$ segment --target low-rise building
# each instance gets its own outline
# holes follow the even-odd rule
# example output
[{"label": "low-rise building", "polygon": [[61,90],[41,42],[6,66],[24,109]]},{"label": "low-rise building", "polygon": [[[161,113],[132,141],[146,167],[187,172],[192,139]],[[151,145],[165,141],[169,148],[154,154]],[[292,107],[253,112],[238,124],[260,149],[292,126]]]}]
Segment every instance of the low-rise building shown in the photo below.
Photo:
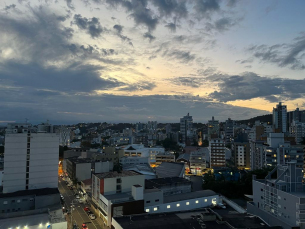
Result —
[{"label": "low-rise building", "polygon": [[144,213],[144,202],[143,193],[145,176],[134,171],[123,171],[121,172],[110,172],[106,173],[94,174],[92,178],[92,200],[99,208],[95,210],[107,226],[111,226],[112,217],[126,215]]},{"label": "low-rise building", "polygon": [[156,161],[155,165],[156,167],[160,165],[161,163],[166,162],[175,162],[175,155],[173,153],[167,152],[163,152],[165,153],[159,153],[154,157],[156,157]]},{"label": "low-rise building", "polygon": [[176,162],[164,162],[159,165],[161,166],[156,167],[155,170],[158,177],[158,178],[173,177],[184,177],[185,175],[185,165],[184,163]]},{"label": "low-rise building", "polygon": [[206,157],[205,153],[201,150],[197,150],[199,151],[195,151],[191,152],[190,157],[190,169],[191,173],[197,175],[201,175],[203,170],[206,169]]}]

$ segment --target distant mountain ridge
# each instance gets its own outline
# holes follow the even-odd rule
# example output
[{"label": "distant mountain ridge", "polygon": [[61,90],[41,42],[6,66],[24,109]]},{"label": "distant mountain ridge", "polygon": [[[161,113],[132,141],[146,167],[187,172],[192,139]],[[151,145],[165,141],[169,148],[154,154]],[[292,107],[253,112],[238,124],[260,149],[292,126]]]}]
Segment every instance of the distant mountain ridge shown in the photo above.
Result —
[{"label": "distant mountain ridge", "polygon": [[237,123],[246,124],[250,123],[253,124],[255,123],[255,121],[265,122],[268,123],[268,121],[271,125],[272,121],[272,114],[269,114],[265,115],[259,116],[245,120],[236,120]]}]

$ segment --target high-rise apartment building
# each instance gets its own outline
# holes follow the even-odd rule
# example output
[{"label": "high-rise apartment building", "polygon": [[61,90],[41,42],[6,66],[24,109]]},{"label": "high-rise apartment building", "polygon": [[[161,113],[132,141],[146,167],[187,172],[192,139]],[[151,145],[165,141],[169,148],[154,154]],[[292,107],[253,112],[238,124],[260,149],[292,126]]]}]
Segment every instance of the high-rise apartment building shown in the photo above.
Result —
[{"label": "high-rise apartment building", "polygon": [[273,127],[280,132],[284,133],[287,132],[287,106],[282,104],[280,101],[278,105],[276,105],[276,108],[273,108],[273,117],[272,115],[273,121]]},{"label": "high-rise apartment building", "polygon": [[189,112],[187,115],[182,118],[180,118],[180,132],[182,136],[182,142],[185,143],[186,143],[188,137],[190,137],[192,133],[193,124],[193,120],[192,116],[189,115]]},{"label": "high-rise apartment building", "polygon": [[234,155],[234,165],[240,169],[250,169],[251,165],[250,164],[250,145],[247,136],[247,134],[243,133],[244,134],[240,134],[234,141],[233,147]]},{"label": "high-rise apartment building", "polygon": [[219,121],[214,119],[214,116],[212,116],[212,120],[209,120],[208,123],[208,139],[210,140],[212,138],[218,138],[219,136]]},{"label": "high-rise apartment building", "polygon": [[39,130],[43,130],[41,131],[33,132],[30,123],[11,123],[13,124],[8,124],[6,132],[5,141],[4,173],[3,182],[3,193],[8,193],[23,190],[27,190],[47,188],[58,188],[58,176],[59,144],[59,139],[58,134],[46,132],[51,128],[44,128],[41,124]]},{"label": "high-rise apartment building", "polygon": [[225,143],[227,144],[231,142],[234,137],[234,121],[229,118],[228,119],[227,121],[226,119],[225,126]]},{"label": "high-rise apartment building", "polygon": [[210,159],[210,166],[211,168],[216,167],[224,167],[226,166],[225,151],[225,143],[223,139],[217,138],[213,138],[215,139],[211,139],[209,143]]}]

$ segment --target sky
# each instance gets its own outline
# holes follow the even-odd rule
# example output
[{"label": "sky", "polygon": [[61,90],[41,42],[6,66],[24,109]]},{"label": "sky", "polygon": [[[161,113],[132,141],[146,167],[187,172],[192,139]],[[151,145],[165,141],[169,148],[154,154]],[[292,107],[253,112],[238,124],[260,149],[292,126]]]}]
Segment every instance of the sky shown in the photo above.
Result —
[{"label": "sky", "polygon": [[28,120],[33,123],[49,120],[54,124],[68,124],[80,122],[145,122],[151,120],[162,122],[175,122],[188,113],[193,116],[194,122],[206,122],[213,116],[221,122],[229,118],[240,120],[270,113],[280,100],[287,105],[288,110],[305,109],[305,38],[304,15],[305,1],[299,0],[175,0],[1,0],[0,8],[0,123]]}]

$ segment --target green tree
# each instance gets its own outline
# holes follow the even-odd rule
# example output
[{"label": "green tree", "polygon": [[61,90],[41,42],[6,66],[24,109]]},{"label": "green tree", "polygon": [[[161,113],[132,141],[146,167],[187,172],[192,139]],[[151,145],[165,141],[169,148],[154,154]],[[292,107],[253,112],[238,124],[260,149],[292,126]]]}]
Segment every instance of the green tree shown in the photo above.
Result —
[{"label": "green tree", "polygon": [[114,171],[118,171],[116,172],[121,173],[123,167],[121,163],[116,163],[115,165],[114,163],[113,170]]}]

